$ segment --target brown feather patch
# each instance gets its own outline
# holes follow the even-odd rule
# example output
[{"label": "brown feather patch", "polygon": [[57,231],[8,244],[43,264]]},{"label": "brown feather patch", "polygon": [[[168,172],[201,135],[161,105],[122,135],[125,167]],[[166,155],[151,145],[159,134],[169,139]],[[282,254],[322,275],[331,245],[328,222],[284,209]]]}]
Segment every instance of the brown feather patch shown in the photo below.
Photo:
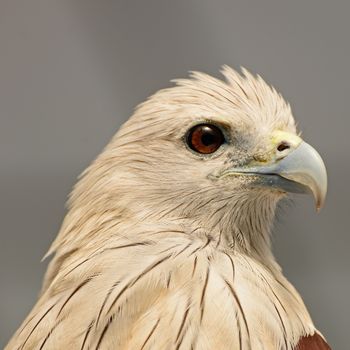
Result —
[{"label": "brown feather patch", "polygon": [[295,349],[296,350],[331,350],[331,348],[319,334],[315,333],[314,335],[310,336],[305,336],[300,339]]}]

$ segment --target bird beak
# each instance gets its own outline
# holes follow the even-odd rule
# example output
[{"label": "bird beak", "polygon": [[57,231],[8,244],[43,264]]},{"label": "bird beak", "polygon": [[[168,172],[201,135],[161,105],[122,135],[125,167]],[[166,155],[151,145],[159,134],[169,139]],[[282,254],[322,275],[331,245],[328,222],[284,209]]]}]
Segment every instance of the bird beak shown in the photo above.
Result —
[{"label": "bird beak", "polygon": [[236,168],[231,168],[223,174],[227,175],[252,175],[256,177],[251,184],[259,186],[276,188],[285,192],[300,193],[311,193],[315,200],[317,211],[323,207],[327,190],[327,172],[323,161],[318,152],[311,146],[295,135],[284,132],[278,131],[272,135],[273,150],[267,157],[268,161],[250,163],[245,166]]}]

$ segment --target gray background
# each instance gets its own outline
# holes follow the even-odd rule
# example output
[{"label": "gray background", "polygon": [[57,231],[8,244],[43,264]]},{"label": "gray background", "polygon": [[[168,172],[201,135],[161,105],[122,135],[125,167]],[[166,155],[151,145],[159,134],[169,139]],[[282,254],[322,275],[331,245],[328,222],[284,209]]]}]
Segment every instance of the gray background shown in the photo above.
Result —
[{"label": "gray background", "polygon": [[225,63],[237,68],[242,65],[259,74],[281,91],[291,104],[305,139],[318,149],[327,164],[330,184],[326,208],[317,216],[310,198],[296,198],[293,205],[285,208],[275,229],[274,248],[285,273],[301,293],[317,325],[335,349],[348,349],[350,279],[349,274],[349,185],[350,172],[348,139],[350,130],[349,103],[350,1],[251,1],[247,0],[183,1],[151,0],[147,1],[69,0],[0,0],[0,243],[0,347],[4,345],[31,308],[36,298],[46,264],[40,261],[57,232],[65,212],[64,202],[77,176],[100,151],[121,124],[132,112],[134,106],[156,90],[169,85],[169,79],[186,76],[188,70],[201,70],[217,75],[221,65]]}]

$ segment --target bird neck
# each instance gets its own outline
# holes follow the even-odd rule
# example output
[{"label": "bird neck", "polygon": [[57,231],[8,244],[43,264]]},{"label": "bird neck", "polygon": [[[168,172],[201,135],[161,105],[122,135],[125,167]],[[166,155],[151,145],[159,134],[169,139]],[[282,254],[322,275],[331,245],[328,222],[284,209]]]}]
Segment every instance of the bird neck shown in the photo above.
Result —
[{"label": "bird neck", "polygon": [[222,198],[210,197],[210,192],[205,204],[190,200],[184,201],[181,195],[178,199],[174,197],[166,206],[162,203],[144,205],[141,210],[134,210],[135,220],[154,227],[160,224],[171,231],[180,232],[195,239],[200,238],[205,242],[209,240],[215,244],[218,249],[246,255],[260,261],[265,265],[276,266],[271,247],[271,231],[275,215],[276,206],[280,197],[273,197],[264,193],[259,193],[253,198],[240,194],[231,197],[229,201],[223,201]]},{"label": "bird neck", "polygon": [[223,215],[220,220],[213,220],[209,212],[205,217],[195,220],[192,224],[197,235],[202,235],[203,238],[208,237],[215,241],[218,249],[229,251],[235,254],[245,255],[259,261],[266,266],[269,266],[275,270],[275,267],[279,268],[272,253],[271,242],[271,232],[275,215],[275,204],[268,200],[265,202],[260,200],[259,204],[247,203],[246,208],[238,207],[232,204],[231,210]]},{"label": "bird neck", "polygon": [[159,208],[164,208],[164,204],[150,208],[150,212],[142,216],[140,220],[146,220],[154,218],[159,221],[171,218],[171,222],[177,223],[182,222],[182,227],[188,227],[187,231],[189,235],[199,236],[206,241],[208,237],[212,240],[216,242],[218,249],[224,249],[248,255],[256,258],[262,261],[274,261],[271,249],[271,232],[275,216],[276,205],[282,196],[269,192],[260,191],[262,192],[255,192],[253,197],[245,192],[230,194],[229,199],[226,194],[221,196],[216,193],[208,193],[204,203],[189,199],[184,202],[183,197],[173,198],[171,204],[167,205],[167,210],[159,212]]}]

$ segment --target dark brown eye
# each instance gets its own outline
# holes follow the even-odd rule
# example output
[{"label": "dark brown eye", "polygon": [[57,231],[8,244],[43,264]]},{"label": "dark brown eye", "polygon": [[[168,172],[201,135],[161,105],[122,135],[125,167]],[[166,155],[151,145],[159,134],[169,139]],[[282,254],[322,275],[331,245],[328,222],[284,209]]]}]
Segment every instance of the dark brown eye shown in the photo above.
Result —
[{"label": "dark brown eye", "polygon": [[209,124],[201,124],[195,126],[190,130],[188,135],[187,142],[190,148],[195,151],[202,154],[210,154],[216,151],[225,141],[224,135],[221,130],[217,127],[213,125]]}]

